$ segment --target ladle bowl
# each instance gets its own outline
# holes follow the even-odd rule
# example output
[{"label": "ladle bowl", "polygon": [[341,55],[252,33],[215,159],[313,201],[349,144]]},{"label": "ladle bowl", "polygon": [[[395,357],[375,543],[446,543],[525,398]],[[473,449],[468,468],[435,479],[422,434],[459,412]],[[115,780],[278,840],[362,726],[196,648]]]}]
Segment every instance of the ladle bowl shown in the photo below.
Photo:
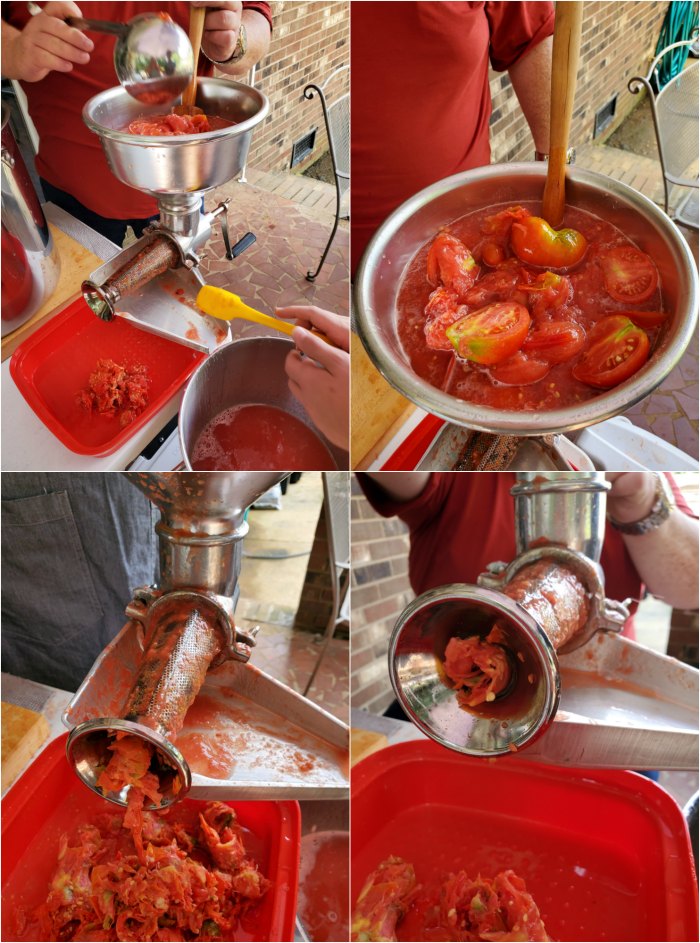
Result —
[{"label": "ladle bowl", "polygon": [[122,87],[108,89],[89,100],[83,108],[83,119],[88,128],[99,136],[111,170],[122,183],[157,197],[209,190],[226,182],[241,172],[246,161],[254,128],[264,120],[269,110],[269,102],[265,95],[256,89],[227,79],[201,78],[198,82],[196,103],[207,115],[222,117],[235,123],[231,126],[205,133],[165,137],[161,136],[133,135],[124,130],[135,118],[164,113],[163,105],[146,105],[136,100]]},{"label": "ladle bowl", "polygon": [[503,410],[468,402],[441,391],[415,373],[399,336],[396,303],[406,266],[441,227],[474,211],[499,204],[541,200],[546,172],[545,164],[519,163],[478,168],[437,182],[411,197],[380,226],[364,256],[355,282],[355,305],[359,335],[374,365],[398,391],[421,408],[448,421],[485,432],[523,436],[553,433],[581,428],[618,415],[652,392],[679,362],[692,337],[697,318],[697,273],[693,257],[679,230],[659,208],[642,194],[608,177],[571,166],[567,172],[567,203],[611,222],[654,259],[661,278],[664,307],[670,316],[665,332],[646,365],[625,383],[585,401],[554,410],[525,411]]}]

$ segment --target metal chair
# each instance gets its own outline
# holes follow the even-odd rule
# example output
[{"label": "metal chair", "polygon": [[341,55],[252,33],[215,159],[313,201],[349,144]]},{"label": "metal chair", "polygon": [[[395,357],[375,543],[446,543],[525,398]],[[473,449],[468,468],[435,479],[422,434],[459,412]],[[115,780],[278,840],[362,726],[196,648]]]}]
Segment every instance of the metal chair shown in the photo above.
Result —
[{"label": "metal chair", "polygon": [[338,625],[347,619],[345,605],[349,583],[350,553],[349,509],[349,474],[334,473],[323,475],[325,521],[332,595],[332,607],[325,631],[321,650],[303,693],[308,695],[326,651]]},{"label": "metal chair", "polygon": [[339,219],[349,219],[349,214],[341,216],[341,204],[349,189],[350,175],[350,111],[349,92],[345,93],[329,104],[325,91],[335,77],[349,70],[349,66],[345,65],[335,70],[322,85],[309,84],[303,89],[304,98],[311,101],[317,93],[320,99],[325,122],[336,187],[336,209],[334,225],[317,268],[314,272],[307,272],[306,279],[313,282],[320,272],[338,228]]},{"label": "metal chair", "polygon": [[[655,74],[662,59],[672,50],[694,44],[694,39],[671,44],[660,52],[653,60],[646,76],[633,77],[628,83],[629,92],[637,94],[645,87],[649,96],[664,182],[664,210],[673,219],[698,230],[698,101],[699,97],[698,84],[700,66],[697,62],[683,70],[655,95],[653,83]],[[674,212],[669,212],[670,193],[671,185],[690,189]]]}]

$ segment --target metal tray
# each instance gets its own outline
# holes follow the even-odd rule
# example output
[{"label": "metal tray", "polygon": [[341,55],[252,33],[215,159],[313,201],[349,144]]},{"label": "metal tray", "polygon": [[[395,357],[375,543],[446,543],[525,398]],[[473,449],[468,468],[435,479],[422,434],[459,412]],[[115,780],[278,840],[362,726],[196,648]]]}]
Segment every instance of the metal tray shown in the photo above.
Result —
[{"label": "metal tray", "polygon": [[663,655],[623,637],[599,632],[585,646],[559,657],[561,672],[561,697],[559,711],[546,733],[523,752],[523,758],[551,763],[600,768],[697,770],[698,754],[699,671],[673,658]]},{"label": "metal tray", "polygon": [[[210,750],[216,748],[214,733],[241,737],[241,751],[237,753],[233,771],[224,778],[208,776],[195,772],[196,760],[192,761],[192,787],[188,795],[197,799],[327,799],[346,798],[349,793],[348,764],[349,728],[326,711],[251,664],[228,661],[209,673],[176,741],[188,761],[188,745],[205,736]],[[87,720],[99,717],[119,717],[124,699],[142,656],[136,623],[128,622],[100,655],[63,715],[63,723],[70,729]],[[222,714],[202,720],[202,708],[216,703],[222,707]],[[243,721],[239,717],[245,712],[253,720]],[[260,721],[262,734],[253,726]]]}]

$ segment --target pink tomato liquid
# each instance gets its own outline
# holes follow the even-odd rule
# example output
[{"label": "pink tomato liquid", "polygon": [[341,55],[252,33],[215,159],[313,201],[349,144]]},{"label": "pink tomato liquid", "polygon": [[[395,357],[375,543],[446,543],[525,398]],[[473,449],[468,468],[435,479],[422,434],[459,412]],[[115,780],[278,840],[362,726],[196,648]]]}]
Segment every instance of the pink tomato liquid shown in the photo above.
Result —
[{"label": "pink tomato liquid", "polygon": [[292,469],[296,471],[333,470],[335,464],[328,450],[316,435],[305,423],[281,409],[265,404],[249,404],[231,407],[221,412],[209,422],[196,440],[191,459],[193,470],[271,470]]}]

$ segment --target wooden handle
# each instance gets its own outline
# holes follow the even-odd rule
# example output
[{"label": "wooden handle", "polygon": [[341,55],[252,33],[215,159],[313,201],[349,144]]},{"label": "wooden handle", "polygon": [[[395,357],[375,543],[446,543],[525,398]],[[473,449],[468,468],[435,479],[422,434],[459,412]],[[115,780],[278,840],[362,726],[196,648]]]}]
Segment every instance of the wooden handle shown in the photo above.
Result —
[{"label": "wooden handle", "polygon": [[196,99],[197,83],[197,67],[200,51],[204,27],[204,23],[206,12],[206,8],[202,7],[191,7],[190,14],[189,37],[193,52],[194,70],[192,79],[182,96],[182,106],[189,109],[193,107]]},{"label": "wooden handle", "polygon": [[583,3],[578,0],[556,3],[551,87],[550,142],[548,168],[543,198],[543,216],[552,227],[559,227],[564,215],[566,154],[568,146],[578,67],[582,25]]}]

